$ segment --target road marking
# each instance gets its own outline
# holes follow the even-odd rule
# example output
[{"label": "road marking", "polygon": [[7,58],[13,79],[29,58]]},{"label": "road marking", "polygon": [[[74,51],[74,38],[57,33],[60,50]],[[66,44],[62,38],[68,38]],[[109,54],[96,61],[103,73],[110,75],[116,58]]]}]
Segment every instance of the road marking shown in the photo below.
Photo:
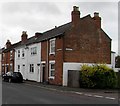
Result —
[{"label": "road marking", "polygon": [[99,95],[93,95],[94,97],[103,98],[103,96]]},{"label": "road marking", "polygon": [[[95,95],[87,94],[81,93],[83,92],[75,92],[71,91],[71,93],[75,93],[80,95],[84,94],[86,96],[88,96],[100,98],[104,98],[114,100],[117,98],[108,97],[104,97],[100,95]],[[33,86],[37,87],[46,89],[51,90],[63,92],[66,92],[64,91],[51,88],[43,87],[42,87],[38,85],[38,87],[37,85],[25,84],[26,85]]]},{"label": "road marking", "polygon": [[84,93],[78,92],[74,92],[77,94],[82,95]]},{"label": "road marking", "polygon": [[115,100],[117,98],[108,97],[104,97],[107,99]]},{"label": "road marking", "polygon": [[83,94],[86,96],[92,96],[94,95],[88,94]]}]

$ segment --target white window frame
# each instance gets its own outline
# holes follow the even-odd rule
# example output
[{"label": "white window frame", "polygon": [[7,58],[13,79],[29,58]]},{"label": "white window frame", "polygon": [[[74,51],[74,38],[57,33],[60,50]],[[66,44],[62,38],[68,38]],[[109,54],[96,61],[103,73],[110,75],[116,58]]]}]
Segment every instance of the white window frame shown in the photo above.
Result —
[{"label": "white window frame", "polygon": [[30,64],[30,68],[29,72],[32,73],[34,73],[34,64]]},{"label": "white window frame", "polygon": [[17,57],[20,58],[20,50],[18,50],[17,53]]},{"label": "white window frame", "polygon": [[13,71],[13,64],[10,64],[10,71]]},{"label": "white window frame", "polygon": [[32,47],[31,50],[31,55],[36,55],[37,53],[37,47]]},{"label": "white window frame", "polygon": [[[52,38],[54,39],[50,39],[49,43],[50,41],[50,53],[48,54],[55,54],[55,45],[56,41],[55,43],[56,39],[57,38]],[[54,42],[54,46],[52,46],[52,42]],[[54,51],[52,51],[52,48],[54,48]]]},{"label": "white window frame", "polygon": [[5,53],[2,53],[2,60],[6,59],[5,58]]},{"label": "white window frame", "polygon": [[17,65],[17,69],[19,73],[20,71],[20,65]]},{"label": "white window frame", "polygon": [[12,59],[13,55],[13,51],[11,49],[10,54],[10,59]]},{"label": "white window frame", "polygon": [[25,56],[25,51],[26,50],[22,49],[22,58],[26,57]]},{"label": "white window frame", "polygon": [[[50,61],[49,64],[49,79],[54,79],[55,77],[55,61]],[[54,69],[51,69],[51,64],[54,64]],[[51,71],[54,71],[54,76],[51,75]]]}]

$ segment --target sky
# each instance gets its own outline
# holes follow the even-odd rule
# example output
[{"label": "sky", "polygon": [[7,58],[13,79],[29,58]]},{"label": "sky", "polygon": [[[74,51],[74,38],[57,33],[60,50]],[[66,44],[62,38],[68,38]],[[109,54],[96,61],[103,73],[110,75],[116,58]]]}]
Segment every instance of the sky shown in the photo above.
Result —
[{"label": "sky", "polygon": [[71,21],[71,11],[73,10],[73,6],[78,6],[81,13],[81,16],[79,17],[83,17],[89,14],[90,14],[92,18],[94,14],[94,12],[99,12],[99,16],[101,17],[101,26],[102,28],[108,35],[112,40],[112,46],[111,50],[117,53],[118,55],[118,4],[117,0],[116,0],[113,2],[110,0],[109,1],[105,0],[103,1],[105,2],[100,1],[100,2],[94,0],[91,2],[87,2],[90,0],[81,0],[81,2],[80,2],[76,0],[70,0],[65,2],[61,0],[59,0],[53,1],[55,0],[50,1],[30,0],[31,1],[25,0],[21,0],[21,2],[20,2],[13,0],[8,0],[10,1],[5,0],[3,1],[1,0],[0,7],[0,47],[4,47],[6,42],[8,39],[10,40],[12,44],[17,42],[21,40],[21,37],[22,31],[27,31],[28,37],[35,36],[33,35],[37,32],[44,32],[53,28],[56,26],[58,26],[62,25]]}]

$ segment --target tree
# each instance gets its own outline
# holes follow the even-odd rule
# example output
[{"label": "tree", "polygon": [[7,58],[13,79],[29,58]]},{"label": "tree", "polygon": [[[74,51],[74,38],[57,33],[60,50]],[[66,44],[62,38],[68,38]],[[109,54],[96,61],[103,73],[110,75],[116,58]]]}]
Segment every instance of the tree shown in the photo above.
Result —
[{"label": "tree", "polygon": [[115,66],[116,68],[120,68],[120,56],[118,56],[120,55],[116,56],[115,61]]}]

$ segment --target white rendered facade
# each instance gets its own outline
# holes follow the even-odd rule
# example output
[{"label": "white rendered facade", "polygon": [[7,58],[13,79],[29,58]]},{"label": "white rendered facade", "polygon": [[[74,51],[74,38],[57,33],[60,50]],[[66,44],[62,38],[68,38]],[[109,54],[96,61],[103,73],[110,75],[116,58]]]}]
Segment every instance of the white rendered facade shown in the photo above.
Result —
[{"label": "white rendered facade", "polygon": [[30,80],[40,82],[40,71],[41,55],[41,43],[34,43],[36,44],[32,44],[27,46],[23,46],[15,48],[15,71],[18,71],[16,72],[20,71],[22,74],[24,79],[27,80],[27,79]]},{"label": "white rendered facade", "polygon": [[2,63],[1,65],[2,58],[2,54],[0,52],[0,74],[1,76],[2,68]]}]

